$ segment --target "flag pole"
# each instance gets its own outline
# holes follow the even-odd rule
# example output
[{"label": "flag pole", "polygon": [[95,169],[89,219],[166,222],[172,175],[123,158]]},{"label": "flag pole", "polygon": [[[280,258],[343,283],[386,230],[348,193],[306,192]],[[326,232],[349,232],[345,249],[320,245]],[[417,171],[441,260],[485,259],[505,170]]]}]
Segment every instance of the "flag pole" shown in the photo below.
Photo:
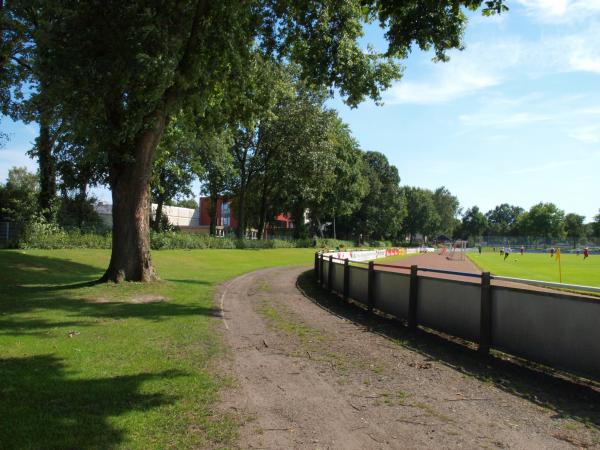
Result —
[{"label": "flag pole", "polygon": [[562,274],[561,259],[561,255],[560,248],[557,248],[556,254],[556,258],[558,262],[559,270],[559,278],[561,284],[562,282]]}]

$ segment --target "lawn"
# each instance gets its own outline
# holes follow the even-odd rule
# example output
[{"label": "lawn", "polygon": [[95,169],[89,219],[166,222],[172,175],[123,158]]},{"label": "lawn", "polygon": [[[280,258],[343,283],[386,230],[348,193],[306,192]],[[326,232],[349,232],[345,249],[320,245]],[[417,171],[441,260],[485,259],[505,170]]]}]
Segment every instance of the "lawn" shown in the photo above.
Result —
[{"label": "lawn", "polygon": [[150,284],[135,283],[95,285],[88,283],[100,277],[110,258],[106,250],[0,251],[0,449],[107,449],[111,448],[148,449],[213,447],[226,446],[234,440],[236,426],[232,419],[214,411],[219,389],[230,381],[218,373],[217,359],[225,355],[213,301],[215,285],[243,273],[268,266],[312,263],[314,252],[309,249],[275,249],[271,250],[178,250],[153,252],[153,260],[163,281]]},{"label": "lawn", "polygon": [[[506,276],[541,280],[546,281],[559,282],[559,273],[558,262],[548,254],[532,253],[526,253],[522,256],[518,253],[511,254],[506,261],[500,254],[492,252],[485,252],[480,255],[475,253],[468,254],[471,260],[484,271],[489,271],[493,274]],[[600,286],[600,256],[594,254],[585,260],[580,256],[572,254],[562,254],[561,260],[563,283],[596,286]]]}]

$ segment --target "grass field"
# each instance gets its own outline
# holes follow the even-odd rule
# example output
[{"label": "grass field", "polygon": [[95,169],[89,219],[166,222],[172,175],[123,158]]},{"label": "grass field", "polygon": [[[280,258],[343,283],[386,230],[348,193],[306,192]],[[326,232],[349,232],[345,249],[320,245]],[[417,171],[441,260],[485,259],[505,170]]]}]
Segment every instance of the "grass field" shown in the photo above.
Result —
[{"label": "grass field", "polygon": [[[526,253],[522,256],[518,253],[511,254],[506,261],[499,253],[485,252],[480,255],[475,253],[468,254],[471,260],[484,271],[489,271],[493,274],[505,276],[533,279],[546,281],[559,282],[559,267],[555,259],[548,254],[532,253]],[[561,257],[562,275],[562,283],[596,286],[600,286],[600,256],[594,254],[585,260],[580,256],[564,253]]]},{"label": "grass field", "polygon": [[275,250],[240,250],[156,251],[152,257],[163,281],[150,284],[90,285],[90,281],[99,277],[108,263],[109,252],[104,250],[0,251],[0,449],[107,449],[111,448],[148,449],[215,447],[225,446],[234,439],[236,427],[232,419],[213,411],[219,389],[229,381],[218,375],[215,356],[224,355],[213,303],[214,288],[218,283],[248,271],[270,266],[312,263],[314,252],[309,249],[279,249]]}]

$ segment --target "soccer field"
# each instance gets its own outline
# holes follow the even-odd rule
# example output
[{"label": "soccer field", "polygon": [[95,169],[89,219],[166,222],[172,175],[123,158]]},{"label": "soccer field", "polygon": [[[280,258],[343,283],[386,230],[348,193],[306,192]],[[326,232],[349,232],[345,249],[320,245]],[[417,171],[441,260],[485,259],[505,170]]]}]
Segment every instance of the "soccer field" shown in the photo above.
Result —
[{"label": "soccer field", "polygon": [[[548,254],[532,253],[526,253],[522,255],[513,252],[506,260],[499,253],[485,252],[480,255],[476,253],[468,254],[469,258],[481,269],[496,275],[533,279],[546,281],[559,282],[559,269],[557,261]],[[600,286],[600,256],[594,254],[585,260],[580,256],[564,253],[561,257],[562,277],[562,283],[596,286]]]}]

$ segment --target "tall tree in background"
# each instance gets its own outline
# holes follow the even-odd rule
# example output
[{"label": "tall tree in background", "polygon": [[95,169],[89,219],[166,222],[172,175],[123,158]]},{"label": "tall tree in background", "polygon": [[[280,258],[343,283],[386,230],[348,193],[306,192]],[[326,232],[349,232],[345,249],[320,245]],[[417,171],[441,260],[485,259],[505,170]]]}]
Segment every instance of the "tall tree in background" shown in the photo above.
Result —
[{"label": "tall tree in background", "polygon": [[272,212],[290,212],[294,223],[294,238],[307,237],[308,230],[305,225],[305,210],[321,203],[326,192],[334,183],[336,159],[336,152],[334,139],[336,118],[335,112],[323,109],[324,96],[300,86],[293,97],[287,98],[280,108],[275,109],[276,118],[268,123],[265,129],[265,143],[270,156],[269,165],[272,182],[271,197],[273,205],[279,206],[280,211]]},{"label": "tall tree in background", "polygon": [[594,221],[592,223],[592,232],[594,237],[599,238],[600,238],[600,212],[594,217]]},{"label": "tall tree in background", "polygon": [[409,234],[410,243],[413,243],[415,237],[419,233],[426,237],[432,238],[436,232],[440,229],[440,218],[436,206],[433,193],[429,190],[416,187],[402,187],[402,193],[405,199],[407,212],[403,222],[403,231]]},{"label": "tall tree in background", "polygon": [[62,125],[55,106],[47,95],[47,82],[41,81],[40,74],[42,69],[39,54],[39,11],[31,1],[8,1],[5,8],[0,8],[3,49],[0,53],[2,61],[2,75],[0,75],[0,112],[9,115],[15,120],[22,120],[26,122],[36,122],[39,127],[39,134],[29,154],[38,160],[39,168],[40,186],[37,202],[42,216],[49,222],[55,219],[56,207],[56,164],[54,152],[55,145],[61,132]]},{"label": "tall tree in background", "polygon": [[469,238],[477,239],[481,237],[487,230],[489,226],[488,222],[484,214],[480,210],[478,206],[474,206],[466,210],[463,216],[461,226],[459,232],[461,238],[466,239],[471,239]]},{"label": "tall tree in background", "polygon": [[521,216],[518,222],[519,231],[521,235],[539,238],[544,238],[549,241],[555,239],[565,237],[564,224],[564,211],[560,210],[557,206],[552,203],[540,203],[533,206],[525,213]]},{"label": "tall tree in background", "polygon": [[368,188],[368,193],[363,199],[360,208],[352,215],[340,222],[341,228],[356,238],[362,236],[362,240],[388,240],[395,239],[399,236],[406,213],[405,199],[401,193],[399,185],[400,179],[397,168],[389,163],[386,156],[381,153],[368,151],[363,154],[363,176]]},{"label": "tall tree in background", "polygon": [[16,223],[19,227],[23,228],[37,218],[37,209],[36,202],[39,191],[39,179],[35,173],[29,173],[25,167],[14,167],[9,170],[7,179],[5,184],[0,184],[0,217],[6,220]]},{"label": "tall tree in background", "polygon": [[163,224],[163,206],[178,195],[188,196],[192,195],[191,184],[194,178],[195,169],[194,162],[194,141],[195,135],[185,123],[185,118],[178,117],[169,124],[157,150],[157,155],[154,161],[153,177],[151,183],[151,198],[157,205],[152,226],[155,231],[161,231]]},{"label": "tall tree in background", "polygon": [[504,203],[497,206],[492,210],[488,211],[486,214],[486,218],[488,221],[489,227],[488,234],[496,236],[507,236],[515,233],[519,218],[524,212],[523,208]]},{"label": "tall tree in background", "polygon": [[[380,91],[401,75],[401,69],[390,59],[406,57],[414,44],[425,50],[433,49],[437,59],[443,60],[447,49],[460,48],[466,17],[460,6],[476,9],[482,0],[461,0],[430,2],[411,0],[400,5],[393,0],[336,2],[255,1],[239,2],[232,0],[217,2],[205,0],[169,1],[158,4],[89,0],[72,3],[56,0],[40,0],[35,4],[38,21],[34,31],[39,63],[38,80],[51,104],[60,105],[61,115],[77,132],[95,142],[90,148],[102,154],[98,156],[107,161],[107,172],[113,198],[113,241],[111,259],[103,280],[152,280],[156,276],[151,263],[149,241],[149,189],[155,152],[169,119],[177,112],[188,107],[206,108],[223,79],[231,74],[243,79],[253,46],[258,44],[267,55],[300,63],[301,77],[317,85],[335,86],[351,105],[356,105],[367,95],[378,100]],[[364,21],[376,19],[386,27],[389,47],[385,54],[363,51],[358,42]],[[502,11],[503,0],[487,0],[485,12]]]},{"label": "tall tree in background", "polygon": [[[347,126],[336,116],[331,118],[330,137],[334,155],[333,168],[329,173],[333,176],[328,178],[330,185],[325,187],[323,196],[316,202],[312,202],[309,206],[311,219],[316,222],[317,230],[321,230],[321,224],[323,220],[331,220],[332,226],[332,237],[337,240],[337,223],[340,217],[342,220],[350,218],[352,214],[359,209],[369,190],[365,173],[363,154]],[[325,183],[325,176],[318,180]]]},{"label": "tall tree in background", "polygon": [[565,215],[564,224],[567,237],[571,239],[573,244],[573,248],[577,247],[577,243],[586,235],[586,228],[584,224],[585,216],[580,215],[572,213]]},{"label": "tall tree in background", "polygon": [[230,151],[233,144],[233,139],[230,131],[226,129],[221,131],[212,131],[200,132],[198,137],[196,151],[200,163],[197,175],[202,183],[202,193],[207,194],[210,199],[209,213],[210,219],[209,234],[212,236],[216,235],[217,219],[217,204],[218,198],[230,192],[236,178],[233,157]]},{"label": "tall tree in background", "polygon": [[458,224],[457,217],[460,211],[460,206],[458,198],[450,193],[448,189],[442,186],[433,191],[433,200],[439,219],[439,227],[436,233],[441,233],[450,238],[453,234],[454,230]]}]

